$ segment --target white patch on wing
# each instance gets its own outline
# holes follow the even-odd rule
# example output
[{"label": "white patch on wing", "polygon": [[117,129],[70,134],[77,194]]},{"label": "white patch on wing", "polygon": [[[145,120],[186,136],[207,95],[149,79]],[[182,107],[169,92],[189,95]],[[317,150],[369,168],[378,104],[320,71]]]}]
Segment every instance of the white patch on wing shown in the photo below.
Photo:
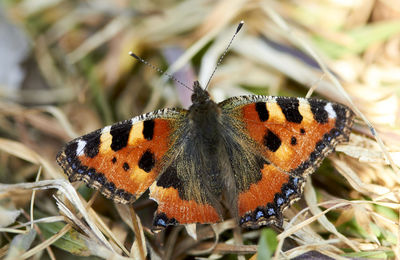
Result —
[{"label": "white patch on wing", "polygon": [[86,145],[86,141],[80,140],[79,139],[77,148],[76,152],[77,156],[80,156],[84,154],[84,149]]},{"label": "white patch on wing", "polygon": [[111,126],[107,126],[103,128],[101,132],[102,134],[110,132],[111,128]]},{"label": "white patch on wing", "polygon": [[328,102],[325,106],[324,108],[325,110],[328,114],[329,118],[335,118],[337,117],[336,113],[333,108],[331,103]]}]

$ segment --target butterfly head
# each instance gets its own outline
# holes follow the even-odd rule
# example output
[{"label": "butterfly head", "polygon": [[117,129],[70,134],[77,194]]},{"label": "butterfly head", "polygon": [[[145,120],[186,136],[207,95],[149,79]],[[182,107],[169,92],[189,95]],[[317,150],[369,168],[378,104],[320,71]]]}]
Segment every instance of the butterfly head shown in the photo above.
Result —
[{"label": "butterfly head", "polygon": [[193,87],[193,93],[191,97],[191,98],[193,105],[197,105],[206,104],[210,99],[209,93],[201,87],[199,82],[197,81],[195,81]]},{"label": "butterfly head", "polygon": [[209,119],[212,121],[216,121],[215,117],[220,113],[220,109],[216,103],[211,99],[209,93],[201,87],[199,82],[195,80],[193,87],[193,93],[191,97],[192,103],[191,107],[189,108],[190,114],[190,118],[196,121],[200,121],[203,119]]}]

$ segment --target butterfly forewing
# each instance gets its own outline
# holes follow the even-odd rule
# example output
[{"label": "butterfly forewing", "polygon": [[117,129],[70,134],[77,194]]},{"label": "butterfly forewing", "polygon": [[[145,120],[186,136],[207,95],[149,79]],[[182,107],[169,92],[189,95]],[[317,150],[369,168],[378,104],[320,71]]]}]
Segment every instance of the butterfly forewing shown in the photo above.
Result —
[{"label": "butterfly forewing", "polygon": [[163,109],[127,120],[95,131],[69,142],[57,156],[57,160],[69,177],[70,181],[84,180],[90,187],[98,189],[107,197],[119,203],[131,203],[144,192],[155,181],[163,167],[163,158],[174,141],[169,134],[174,131],[175,122],[180,120],[186,116],[186,110],[172,109]]}]

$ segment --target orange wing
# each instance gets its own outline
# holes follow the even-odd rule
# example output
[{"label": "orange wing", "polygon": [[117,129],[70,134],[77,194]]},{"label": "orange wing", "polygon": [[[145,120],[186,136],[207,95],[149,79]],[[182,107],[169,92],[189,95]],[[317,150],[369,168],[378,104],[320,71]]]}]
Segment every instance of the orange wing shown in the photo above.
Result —
[{"label": "orange wing", "polygon": [[140,116],[100,129],[69,142],[57,156],[57,161],[69,177],[70,182],[82,180],[91,187],[100,190],[102,194],[118,203],[130,203],[134,201],[155,181],[163,167],[163,157],[167,152],[170,146],[175,140],[171,140],[171,135],[178,121],[186,116],[186,110],[170,109],[163,109]]},{"label": "orange wing", "polygon": [[[255,143],[266,162],[260,167],[261,177],[246,185],[244,189],[239,189],[238,200],[238,210],[241,225],[247,227],[257,227],[261,225],[275,224],[281,225],[281,212],[295,199],[301,196],[304,178],[314,171],[328,154],[333,151],[337,143],[347,141],[351,130],[353,114],[350,109],[342,105],[321,100],[296,98],[256,96],[248,96],[244,97],[234,97],[219,104],[227,116],[234,115],[237,120],[244,121],[242,125],[246,133]],[[238,175],[239,182],[245,182],[247,177]]]},{"label": "orange wing", "polygon": [[[185,188],[185,182],[177,177],[176,167],[171,166],[163,173],[158,181],[153,183],[150,189],[150,197],[158,203],[158,208],[153,221],[153,230],[157,231],[162,229],[169,225],[199,223],[215,223],[221,221],[220,214],[213,204],[210,203],[205,199],[196,200],[192,199],[187,199],[182,193],[187,186]],[[204,191],[200,194],[207,196],[208,194]],[[190,176],[194,179],[191,181],[196,181],[196,176]],[[199,183],[195,186],[201,187]]]},{"label": "orange wing", "polygon": [[[178,177],[173,163],[180,145],[175,143],[180,137],[186,139],[183,133],[187,126],[187,110],[164,109],[137,117],[93,132],[76,139],[67,144],[57,156],[57,160],[68,176],[71,182],[82,180],[90,187],[98,190],[105,196],[119,203],[132,203],[150,187],[150,198],[156,201],[159,206],[154,218],[154,230],[158,230],[170,225],[194,223],[214,223],[220,220],[220,215],[210,201],[209,194],[201,189],[201,181],[194,173],[189,171],[184,173],[185,178]],[[185,165],[192,159],[190,155],[180,157],[180,162]]]}]

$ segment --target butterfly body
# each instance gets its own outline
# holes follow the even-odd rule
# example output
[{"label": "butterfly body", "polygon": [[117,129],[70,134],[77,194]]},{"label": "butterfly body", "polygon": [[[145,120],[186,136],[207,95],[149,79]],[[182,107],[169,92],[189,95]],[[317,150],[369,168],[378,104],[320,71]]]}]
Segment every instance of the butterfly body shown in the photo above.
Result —
[{"label": "butterfly body", "polygon": [[255,95],[230,98],[220,103],[215,103],[206,91],[195,81],[192,98],[193,103],[189,110],[179,109],[164,109],[142,115],[102,129],[76,139],[67,144],[57,156],[57,160],[72,181],[83,180],[91,187],[98,189],[106,196],[120,203],[133,203],[145,190],[150,189],[150,197],[159,204],[153,223],[155,230],[164,228],[169,225],[196,223],[214,223],[224,220],[224,208],[227,208],[230,215],[238,219],[241,226],[252,228],[273,224],[282,225],[282,211],[293,201],[301,196],[304,179],[318,167],[324,157],[333,150],[336,143],[348,140],[353,114],[348,108],[342,105],[321,100],[310,99],[260,96]]}]

